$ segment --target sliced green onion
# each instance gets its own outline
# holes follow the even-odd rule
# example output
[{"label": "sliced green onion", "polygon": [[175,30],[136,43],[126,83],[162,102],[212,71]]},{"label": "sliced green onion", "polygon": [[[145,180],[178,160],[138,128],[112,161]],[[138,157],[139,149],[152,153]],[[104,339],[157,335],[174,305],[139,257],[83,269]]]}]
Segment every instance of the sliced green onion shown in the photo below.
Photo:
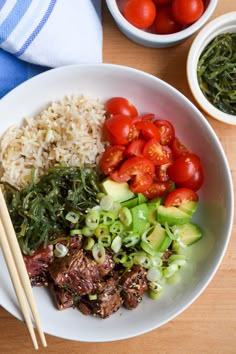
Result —
[{"label": "sliced green onion", "polygon": [[122,236],[122,244],[127,248],[132,247],[138,244],[140,240],[140,236],[139,234],[135,234],[131,231],[129,231],[125,233],[126,234]]},{"label": "sliced green onion", "polygon": [[153,267],[149,269],[148,268],[147,275],[147,280],[151,282],[155,282],[160,280],[162,276],[160,271],[159,270],[159,269]]},{"label": "sliced green onion", "polygon": [[115,237],[111,244],[111,249],[116,253],[118,253],[120,251],[122,244],[122,239],[119,235]]},{"label": "sliced green onion", "polygon": [[127,262],[128,258],[127,254],[123,251],[121,251],[119,252],[113,256],[113,261],[114,259],[115,263],[119,263],[123,264]]},{"label": "sliced green onion", "polygon": [[85,222],[87,227],[92,230],[96,229],[96,228],[98,225],[99,224],[100,216],[98,211],[93,209],[94,210],[92,210],[86,215]]},{"label": "sliced green onion", "polygon": [[67,213],[65,217],[66,220],[74,224],[76,224],[77,223],[79,219],[79,215],[76,213],[72,211],[71,211]]},{"label": "sliced green onion", "polygon": [[143,267],[148,269],[149,268],[152,266],[151,260],[150,259],[146,253],[141,251],[140,252],[136,252],[133,257],[133,260],[134,264],[138,264],[143,266]]},{"label": "sliced green onion", "polygon": [[179,266],[184,266],[186,264],[187,260],[186,256],[184,255],[178,254],[174,254],[172,255],[168,258],[168,262],[172,264],[175,264]]},{"label": "sliced green onion", "polygon": [[162,290],[161,290],[157,292],[153,291],[152,289],[148,289],[148,293],[149,297],[153,300],[157,300],[161,295],[162,294]]},{"label": "sliced green onion", "polygon": [[114,202],[112,197],[108,195],[106,195],[102,197],[100,201],[100,205],[103,210],[107,211],[111,209],[113,204],[113,202]]},{"label": "sliced green onion", "polygon": [[100,235],[98,238],[98,243],[104,244],[102,245],[105,247],[110,247],[111,243],[111,237],[108,233],[107,235]]},{"label": "sliced green onion", "polygon": [[82,235],[82,229],[74,229],[70,231],[70,236],[81,235]]},{"label": "sliced green onion", "polygon": [[124,230],[124,225],[118,220],[117,220],[110,226],[109,230],[111,234],[116,235],[120,235]]},{"label": "sliced green onion", "polygon": [[113,204],[110,210],[110,212],[112,212],[115,216],[117,218],[121,209],[121,204],[117,202],[113,202]]},{"label": "sliced green onion", "polygon": [[153,292],[158,293],[162,290],[162,287],[158,282],[154,281],[150,281],[152,282],[148,282],[148,286],[150,290],[151,289]]},{"label": "sliced green onion", "polygon": [[92,252],[93,258],[94,258],[96,262],[100,264],[104,262],[105,258],[105,249],[103,245],[98,243],[95,243],[93,247],[92,248]]},{"label": "sliced green onion", "polygon": [[107,235],[109,234],[109,230],[107,225],[101,224],[99,224],[97,228],[94,231],[95,236],[99,237],[98,238],[102,236],[103,235]]},{"label": "sliced green onion", "polygon": [[111,225],[115,220],[115,214],[111,212],[107,211],[102,211],[100,214],[100,223],[103,223],[105,225]]},{"label": "sliced green onion", "polygon": [[172,240],[176,240],[178,237],[177,233],[171,231],[167,222],[165,222],[165,229],[167,234]]},{"label": "sliced green onion", "polygon": [[92,301],[97,300],[97,294],[88,294],[89,301],[90,300]]},{"label": "sliced green onion", "polygon": [[86,250],[91,250],[93,247],[95,243],[95,240],[91,237],[87,237],[89,238],[86,238],[83,244],[83,248]]},{"label": "sliced green onion", "polygon": [[165,278],[169,278],[178,271],[179,268],[177,264],[171,264],[163,270],[163,275]]},{"label": "sliced green onion", "polygon": [[119,213],[119,218],[122,223],[126,226],[127,226],[127,227],[131,225],[132,221],[132,216],[131,212],[127,207],[123,207],[123,209],[122,207]]},{"label": "sliced green onion", "polygon": [[64,245],[60,243],[57,243],[55,246],[54,253],[55,257],[61,258],[65,256],[68,252],[68,248]]},{"label": "sliced green onion", "polygon": [[85,226],[81,229],[82,235],[83,235],[87,237],[88,237],[93,235],[93,230],[88,227],[89,226]]}]

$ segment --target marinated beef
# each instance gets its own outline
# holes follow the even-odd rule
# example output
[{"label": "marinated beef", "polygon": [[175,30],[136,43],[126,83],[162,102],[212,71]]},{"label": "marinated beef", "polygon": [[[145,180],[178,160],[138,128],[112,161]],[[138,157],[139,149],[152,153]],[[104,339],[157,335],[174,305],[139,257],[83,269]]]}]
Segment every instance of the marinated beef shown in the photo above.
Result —
[{"label": "marinated beef", "polygon": [[120,281],[120,284],[122,288],[121,293],[124,302],[124,306],[128,309],[132,309],[136,308],[141,301],[144,293],[147,289],[147,286],[146,271],[143,267],[139,265],[135,265],[128,271],[123,275]]},{"label": "marinated beef", "polygon": [[32,287],[33,286],[47,286],[48,284],[48,269],[49,265],[53,260],[53,247],[54,246],[50,245],[46,248],[44,248],[42,244],[35,252],[32,256],[27,255],[23,256],[27,271],[28,272]]},{"label": "marinated beef", "polygon": [[70,292],[65,288],[62,288],[58,286],[54,283],[53,282],[49,282],[49,289],[53,297],[54,302],[58,310],[61,310],[76,306],[77,303],[79,299],[79,296]]},{"label": "marinated beef", "polygon": [[88,296],[82,298],[78,304],[78,308],[82,313],[86,315],[91,314],[97,317],[106,318],[117,311],[122,306],[123,301],[120,295],[120,289],[117,282],[114,278],[110,278],[105,282],[104,282],[101,288],[97,294],[94,294],[94,300],[90,300]]},{"label": "marinated beef", "polygon": [[114,263],[109,255],[107,255],[103,264],[98,265],[94,259],[87,254],[81,249],[73,252],[62,258],[55,259],[54,262],[50,265],[49,270],[51,276],[53,280],[58,286],[63,287],[67,287],[71,292],[79,294],[81,296],[95,292],[99,287],[101,282],[104,275],[109,273],[114,267]]}]

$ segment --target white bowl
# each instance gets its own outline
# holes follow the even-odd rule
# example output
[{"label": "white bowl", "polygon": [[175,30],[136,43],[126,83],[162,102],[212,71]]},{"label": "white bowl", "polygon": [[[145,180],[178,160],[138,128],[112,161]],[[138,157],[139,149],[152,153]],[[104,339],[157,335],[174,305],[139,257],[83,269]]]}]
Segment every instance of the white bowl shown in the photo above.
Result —
[{"label": "white bowl", "polygon": [[141,30],[135,27],[127,21],[120,11],[121,7],[125,0],[106,0],[107,5],[110,12],[118,27],[128,38],[137,43],[147,47],[158,48],[162,48],[167,47],[174,46],[180,43],[192,35],[200,29],[209,20],[215,9],[219,0],[210,0],[208,4],[206,9],[201,17],[194,23],[185,29],[181,31],[171,34],[165,35],[161,35],[150,33],[146,31]]},{"label": "white bowl", "polygon": [[[189,248],[189,256],[191,260],[183,270],[180,281],[174,285],[167,285],[162,296],[158,300],[154,301],[145,296],[138,308],[132,311],[123,308],[109,318],[104,320],[82,315],[79,311],[71,309],[60,311],[55,309],[48,291],[42,288],[33,288],[44,331],[49,334],[68,339],[91,342],[100,342],[118,340],[136,336],[159,327],[171,320],[187,308],[204,290],[216,272],[224,255],[230,236],[233,219],[233,189],[230,171],[225,154],[216,135],[208,122],[195,106],[177,90],[158,78],[134,69],[110,64],[91,65],[67,66],[48,71],[33,78],[16,88],[0,101],[0,135],[13,123],[19,123],[23,117],[34,115],[47,106],[51,100],[59,99],[69,94],[82,94],[100,98],[105,100],[113,96],[123,96],[129,99],[138,109],[141,114],[145,112],[154,112],[157,117],[164,117],[173,123],[178,137],[193,151],[200,156],[205,174],[205,182],[199,192],[200,204],[195,220],[200,226],[205,234],[202,240]],[[18,305],[3,258],[0,251],[0,276],[1,292],[0,301],[1,305],[17,318],[22,319]]]},{"label": "white bowl", "polygon": [[222,33],[232,32],[236,32],[236,12],[230,12],[218,17],[212,21],[207,24],[199,33],[194,40],[191,46],[188,54],[187,63],[187,77],[189,86],[192,93],[196,101],[201,108],[208,114],[212,117],[227,124],[236,125],[236,116],[225,113],[218,109],[210,103],[204,95],[200,88],[198,83],[197,72],[197,67],[200,56],[206,46],[218,35]]}]

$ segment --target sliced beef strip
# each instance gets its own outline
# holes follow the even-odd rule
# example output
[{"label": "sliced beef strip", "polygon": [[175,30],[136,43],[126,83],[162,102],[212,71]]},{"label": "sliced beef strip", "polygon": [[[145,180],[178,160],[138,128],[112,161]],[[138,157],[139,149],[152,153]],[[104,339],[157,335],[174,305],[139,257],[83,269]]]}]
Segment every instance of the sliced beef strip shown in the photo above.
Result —
[{"label": "sliced beef strip", "polygon": [[42,244],[35,252],[33,255],[25,255],[23,256],[26,267],[31,283],[32,286],[47,286],[48,284],[48,269],[49,265],[53,260],[53,246],[51,245],[45,248],[44,248]]},{"label": "sliced beef strip", "polygon": [[141,301],[144,293],[147,289],[147,286],[146,271],[143,267],[139,265],[135,265],[121,277],[120,284],[121,288],[122,286],[121,295],[122,297],[124,302],[124,306],[128,309],[132,309],[136,308]]},{"label": "sliced beef strip", "polygon": [[78,308],[82,313],[86,315],[91,314],[96,317],[106,318],[117,311],[122,306],[123,301],[120,295],[120,289],[117,282],[114,278],[110,278],[105,282],[103,283],[101,288],[96,295],[96,299],[90,301],[87,296],[82,298],[78,304]]},{"label": "sliced beef strip", "polygon": [[66,289],[58,286],[52,282],[49,282],[49,287],[48,287],[53,298],[55,304],[58,310],[63,310],[71,307],[75,307],[79,299],[79,296],[70,292]]}]

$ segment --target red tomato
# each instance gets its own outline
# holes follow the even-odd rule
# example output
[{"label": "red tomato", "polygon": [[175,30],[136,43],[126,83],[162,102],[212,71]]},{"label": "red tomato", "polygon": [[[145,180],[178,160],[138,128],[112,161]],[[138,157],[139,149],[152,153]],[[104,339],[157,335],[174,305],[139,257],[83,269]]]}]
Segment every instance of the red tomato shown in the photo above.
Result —
[{"label": "red tomato", "polygon": [[138,113],[136,107],[132,104],[125,98],[121,97],[114,97],[110,99],[105,103],[105,109],[112,115],[116,115],[120,114],[129,116],[133,117],[138,115]]},{"label": "red tomato", "polygon": [[146,173],[148,174],[138,174],[131,178],[131,180],[129,186],[130,190],[134,193],[143,193],[152,186],[153,182],[153,178],[150,174]]},{"label": "red tomato", "polygon": [[125,154],[127,157],[136,156],[143,156],[143,149],[146,143],[146,141],[142,139],[136,139],[129,144],[126,149]]},{"label": "red tomato", "polygon": [[123,115],[115,115],[105,120],[105,122],[103,126],[103,131],[106,138],[111,144],[116,145],[125,145],[129,143],[131,138],[130,133],[131,135],[132,127],[133,123],[131,118],[127,116]]},{"label": "red tomato", "polygon": [[124,16],[127,20],[129,22],[134,26],[140,29],[146,29],[152,25],[154,21],[156,14],[156,8],[154,3],[150,0],[128,0],[125,5],[124,8],[123,12]]},{"label": "red tomato", "polygon": [[104,174],[109,174],[113,171],[120,165],[123,160],[124,157],[125,147],[120,145],[114,145],[109,147],[108,147],[103,154],[101,160],[101,167]]},{"label": "red tomato", "polygon": [[168,121],[159,119],[154,121],[155,125],[157,126],[160,133],[161,138],[160,139],[160,143],[163,145],[170,145],[173,140],[175,136],[175,131],[173,125]]},{"label": "red tomato", "polygon": [[183,26],[175,21],[172,14],[171,7],[169,6],[164,6],[166,7],[161,7],[157,8],[157,11],[154,23],[153,24],[153,31],[157,34],[169,34],[177,32],[181,30]]},{"label": "red tomato", "polygon": [[156,166],[156,177],[158,181],[164,181],[162,182],[166,181],[170,180],[170,179],[167,172],[168,167],[170,166],[172,162],[164,164],[163,164],[159,166]]},{"label": "red tomato", "polygon": [[172,0],[154,0],[152,1],[158,5],[163,5],[170,4]]},{"label": "red tomato", "polygon": [[171,181],[168,181],[164,182],[156,182],[151,185],[151,187],[146,190],[143,194],[146,198],[151,199],[164,196],[165,195],[166,195],[172,186],[172,182]]},{"label": "red tomato", "polygon": [[168,163],[172,160],[172,153],[171,149],[167,146],[163,146],[155,139],[150,139],[145,145],[143,151],[143,156],[151,160],[156,166]]},{"label": "red tomato", "polygon": [[186,153],[189,152],[185,145],[183,145],[181,141],[176,137],[175,137],[172,142],[171,144],[171,148],[174,156],[175,158],[179,157],[182,153]]},{"label": "red tomato", "polygon": [[200,167],[200,160],[198,156],[194,154],[190,153],[186,153],[181,155],[168,167],[168,168],[167,172],[171,180],[177,183],[181,183],[186,181],[191,178],[194,174]]},{"label": "red tomato", "polygon": [[204,5],[202,0],[187,0],[189,1],[183,0],[173,0],[172,5],[172,12],[174,20],[179,23],[184,25],[188,25],[193,23],[201,17],[204,11]]},{"label": "red tomato", "polygon": [[159,130],[156,125],[152,122],[148,120],[142,120],[135,123],[135,125],[136,129],[140,131],[143,138],[147,140],[153,139],[153,138],[159,141],[160,141],[160,134]]},{"label": "red tomato", "polygon": [[150,175],[153,179],[155,171],[155,167],[152,161],[144,157],[136,157],[136,156],[130,158],[123,162],[118,172],[118,174],[120,178],[123,182],[127,182],[128,181],[132,178],[137,176],[142,179],[146,175]]},{"label": "red tomato", "polygon": [[165,205],[166,207],[173,206],[178,206],[189,201],[198,201],[198,196],[193,190],[186,188],[177,188],[168,194],[165,200],[164,206]]},{"label": "red tomato", "polygon": [[180,183],[177,184],[178,187],[185,187],[191,189],[195,191],[199,190],[202,185],[204,181],[204,176],[203,171],[201,165],[200,167],[194,174],[191,178],[184,182]]}]

